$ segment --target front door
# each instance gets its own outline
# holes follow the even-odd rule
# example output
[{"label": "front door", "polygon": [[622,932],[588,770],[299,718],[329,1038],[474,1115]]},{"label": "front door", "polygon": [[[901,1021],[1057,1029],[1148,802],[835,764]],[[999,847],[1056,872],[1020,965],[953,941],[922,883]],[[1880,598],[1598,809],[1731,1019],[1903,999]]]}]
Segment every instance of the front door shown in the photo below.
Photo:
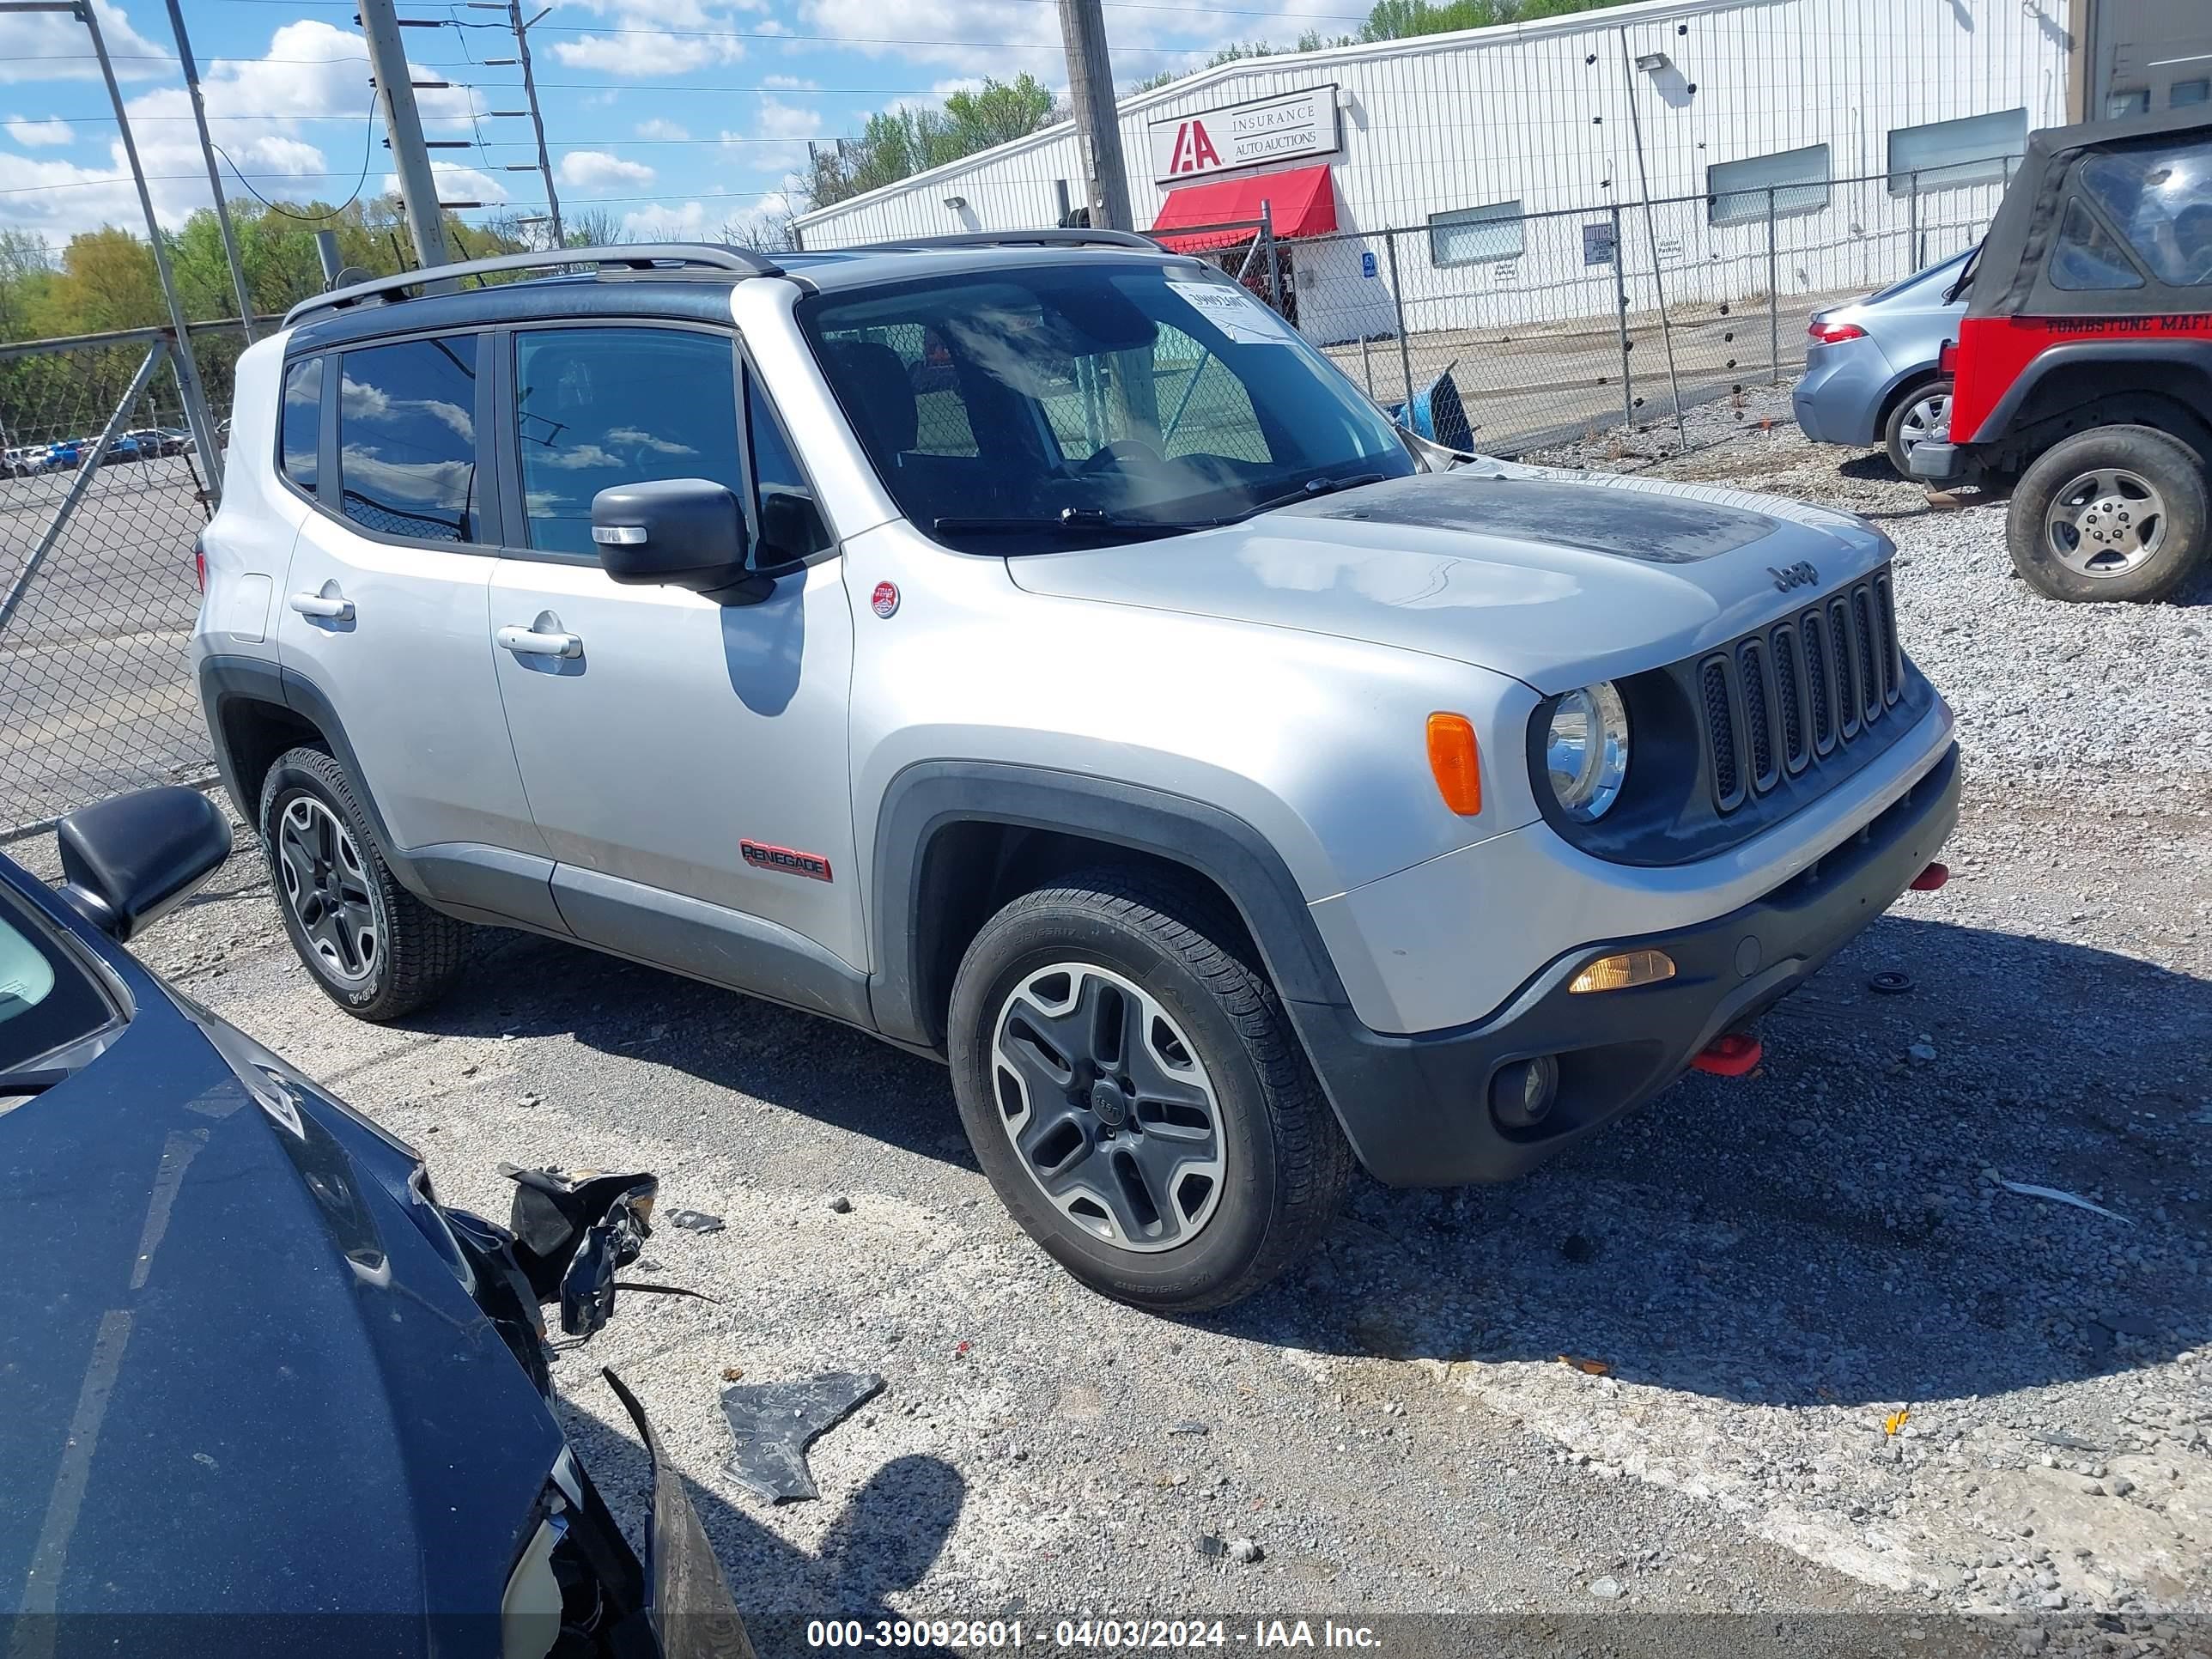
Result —
[{"label": "front door", "polygon": [[[501,441],[512,479],[513,525],[490,584],[491,653],[533,817],[556,865],[553,890],[577,935],[618,951],[825,1012],[853,1016],[865,966],[846,757],[853,623],[833,548],[773,413],[726,329],[613,324],[517,330],[501,342],[510,371]],[[700,477],[726,484],[746,506],[757,568],[779,573],[772,594],[757,604],[726,606],[678,587],[616,586],[598,565],[589,528],[592,496],[615,483]]]},{"label": "front door", "polygon": [[[479,356],[489,349],[478,335],[460,332],[298,359],[288,367],[284,472],[315,503],[295,543],[278,607],[277,647],[283,669],[308,683],[336,714],[362,786],[398,853],[432,849],[431,860],[485,846],[526,854],[543,853],[508,740],[495,678],[482,648],[496,544],[485,506],[492,471],[478,465],[477,431],[491,407],[487,386],[480,396]],[[312,398],[318,434],[311,439],[305,411]]]}]

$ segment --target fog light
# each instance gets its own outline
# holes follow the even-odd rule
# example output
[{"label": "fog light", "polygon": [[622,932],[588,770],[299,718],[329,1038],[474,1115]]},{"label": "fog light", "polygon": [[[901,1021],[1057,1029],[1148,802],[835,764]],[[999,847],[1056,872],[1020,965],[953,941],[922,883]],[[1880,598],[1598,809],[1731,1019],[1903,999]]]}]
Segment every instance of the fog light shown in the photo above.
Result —
[{"label": "fog light", "polygon": [[1559,1077],[1558,1061],[1550,1055],[1507,1064],[1495,1075],[1491,1085],[1491,1105],[1494,1115],[1501,1126],[1510,1129],[1532,1127],[1547,1115],[1555,1103]]},{"label": "fog light", "polygon": [[1623,989],[1674,978],[1676,969],[1674,961],[1665,952],[1656,950],[1640,950],[1605,957],[1588,965],[1576,975],[1568,987],[1569,994],[1582,994]]}]

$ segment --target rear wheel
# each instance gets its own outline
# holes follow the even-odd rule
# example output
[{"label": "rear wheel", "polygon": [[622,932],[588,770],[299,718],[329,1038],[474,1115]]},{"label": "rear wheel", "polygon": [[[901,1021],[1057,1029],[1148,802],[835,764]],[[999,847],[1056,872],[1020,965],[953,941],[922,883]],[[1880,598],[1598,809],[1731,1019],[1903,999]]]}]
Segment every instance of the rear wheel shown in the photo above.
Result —
[{"label": "rear wheel", "polygon": [[1234,922],[1202,891],[1099,870],[1016,899],[985,924],[965,955],[951,994],[949,1054],[963,1124],[982,1168],[1018,1223],[1069,1272],[1103,1293],[1161,1313],[1189,1313],[1224,1305],[1254,1293],[1306,1254],[1334,1220],[1350,1174],[1351,1155],[1270,984],[1243,953]]},{"label": "rear wheel", "polygon": [[1921,384],[1909,391],[1891,411],[1884,425],[1883,441],[1889,459],[1900,477],[1911,481],[1908,459],[1915,447],[1948,423],[1954,383],[1949,379],[1940,379]]},{"label": "rear wheel", "polygon": [[472,929],[428,907],[398,883],[381,856],[351,781],[337,760],[320,749],[300,746],[280,757],[264,780],[260,805],[260,828],[287,933],[299,957],[327,995],[348,1012],[372,1022],[398,1018],[434,1001],[448,989],[466,964]]},{"label": "rear wheel", "polygon": [[2008,544],[2015,566],[2030,584],[2051,598],[2070,601],[2154,601],[2171,596],[2203,562],[2207,544],[2208,489],[2204,464],[2192,448],[2154,428],[2129,425],[2092,428],[2057,444],[2030,465],[2014,491],[2008,522]]}]

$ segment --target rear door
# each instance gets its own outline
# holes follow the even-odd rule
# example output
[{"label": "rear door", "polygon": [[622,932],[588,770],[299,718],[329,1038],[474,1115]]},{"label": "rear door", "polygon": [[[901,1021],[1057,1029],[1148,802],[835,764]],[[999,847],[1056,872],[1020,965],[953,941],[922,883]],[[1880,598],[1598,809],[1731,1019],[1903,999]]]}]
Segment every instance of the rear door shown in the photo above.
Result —
[{"label": "rear door", "polygon": [[295,540],[276,610],[280,663],[335,711],[363,784],[399,852],[479,846],[541,854],[544,847],[527,807],[484,642],[497,528],[491,469],[479,451],[489,408],[483,335],[465,331],[333,351],[323,357],[322,434],[313,506]]},{"label": "rear door", "polygon": [[[490,591],[489,645],[526,793],[556,867],[556,899],[575,934],[612,949],[817,1010],[852,1017],[863,953],[846,753],[853,624],[836,560],[809,483],[728,328],[610,321],[516,330],[502,339],[501,450],[511,519]],[[756,568],[777,573],[773,593],[757,604],[727,606],[678,587],[617,586],[600,569],[590,535],[595,493],[621,483],[699,477],[726,484],[745,503]]]}]

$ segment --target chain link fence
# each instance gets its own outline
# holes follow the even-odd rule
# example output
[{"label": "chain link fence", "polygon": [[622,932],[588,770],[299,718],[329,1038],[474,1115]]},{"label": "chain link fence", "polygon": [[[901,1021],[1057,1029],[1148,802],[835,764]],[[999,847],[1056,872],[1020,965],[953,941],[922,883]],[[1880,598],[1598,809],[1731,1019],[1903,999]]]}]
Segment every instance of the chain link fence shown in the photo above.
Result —
[{"label": "chain link fence", "polygon": [[[1345,232],[1276,243],[1273,282],[1246,280],[1387,408],[1423,406],[1430,387],[1449,373],[1481,450],[1509,456],[1626,428],[1686,445],[1681,412],[1791,377],[1802,366],[1807,325],[1814,313],[1890,283],[1973,245],[2000,203],[2011,161],[1998,157],[1976,181],[1924,188],[1917,175],[1876,175],[1500,217],[1471,222],[1456,214],[1421,228]],[[1236,269],[1244,248],[1212,256]]]},{"label": "chain link fence", "polygon": [[[213,772],[210,744],[189,672],[187,644],[198,601],[193,542],[214,508],[214,483],[191,434],[172,334],[161,329],[0,347],[0,839],[41,827],[75,806],[137,787],[205,781]],[[193,345],[219,407],[228,407],[230,369],[244,343],[238,329],[194,329]]]}]

